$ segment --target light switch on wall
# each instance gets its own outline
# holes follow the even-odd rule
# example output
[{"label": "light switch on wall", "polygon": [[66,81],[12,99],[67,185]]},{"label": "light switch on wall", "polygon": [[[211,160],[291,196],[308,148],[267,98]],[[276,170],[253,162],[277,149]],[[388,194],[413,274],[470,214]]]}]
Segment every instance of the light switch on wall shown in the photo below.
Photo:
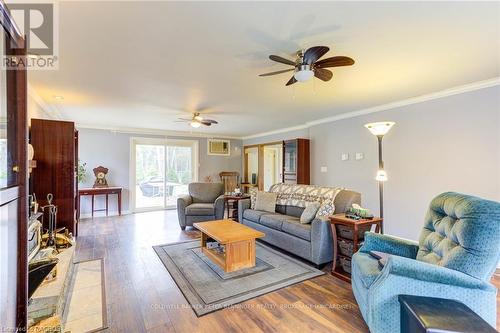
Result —
[{"label": "light switch on wall", "polygon": [[364,158],[364,154],[362,153],[356,153],[355,158],[356,160],[360,160]]},{"label": "light switch on wall", "polygon": [[349,160],[349,154],[347,153],[342,153],[341,158],[342,161],[346,161]]},{"label": "light switch on wall", "polygon": [[321,174],[322,173],[326,173],[327,171],[327,167],[326,166],[322,166],[320,169]]}]

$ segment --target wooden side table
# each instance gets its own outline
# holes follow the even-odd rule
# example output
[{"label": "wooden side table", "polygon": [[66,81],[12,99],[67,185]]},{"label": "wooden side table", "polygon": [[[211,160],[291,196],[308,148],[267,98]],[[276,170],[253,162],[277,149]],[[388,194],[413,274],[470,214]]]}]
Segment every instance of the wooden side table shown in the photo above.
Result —
[{"label": "wooden side table", "polygon": [[[352,254],[357,252],[364,237],[364,232],[371,229],[372,225],[376,225],[375,232],[379,233],[381,228],[382,218],[375,217],[372,219],[366,219],[356,220],[348,218],[343,214],[337,214],[329,217],[331,225],[333,245],[333,256],[332,275],[350,283],[351,279],[351,274],[343,269],[342,265],[338,265],[338,261],[348,261],[350,264]],[[352,252],[350,255],[346,253],[341,254],[340,243],[352,245]],[[337,226],[342,228],[341,232],[337,232]]]},{"label": "wooden side table", "polygon": [[[92,197],[92,219],[94,216],[94,211],[101,211],[106,210],[106,216],[108,216],[108,196],[111,194],[117,194],[117,200],[118,212],[121,216],[121,199],[122,187],[103,187],[101,188],[91,188],[79,189],[78,194],[78,204],[77,211],[78,221],[80,218],[80,200],[82,196],[89,195]],[[94,197],[97,195],[106,195],[105,205],[105,209],[101,209],[97,210],[94,209]]]},{"label": "wooden side table", "polygon": [[[225,195],[224,197],[225,205],[227,212],[227,217],[228,219],[232,219],[236,221],[238,221],[238,208],[237,204],[239,200],[245,199],[249,199],[251,197],[248,195],[243,195],[239,196],[231,195]],[[236,208],[231,208],[230,205],[230,201],[234,206],[235,204]]]}]

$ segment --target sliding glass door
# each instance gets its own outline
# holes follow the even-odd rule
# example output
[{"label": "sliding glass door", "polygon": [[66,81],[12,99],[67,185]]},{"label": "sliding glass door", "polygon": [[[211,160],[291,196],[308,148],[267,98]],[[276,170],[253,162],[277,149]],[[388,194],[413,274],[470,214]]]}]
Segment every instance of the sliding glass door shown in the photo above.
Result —
[{"label": "sliding glass door", "polygon": [[181,140],[137,138],[132,138],[131,143],[131,175],[131,203],[134,211],[140,211],[162,209],[175,208],[177,198],[188,193],[188,184],[197,180],[197,173],[198,141],[194,140]]}]

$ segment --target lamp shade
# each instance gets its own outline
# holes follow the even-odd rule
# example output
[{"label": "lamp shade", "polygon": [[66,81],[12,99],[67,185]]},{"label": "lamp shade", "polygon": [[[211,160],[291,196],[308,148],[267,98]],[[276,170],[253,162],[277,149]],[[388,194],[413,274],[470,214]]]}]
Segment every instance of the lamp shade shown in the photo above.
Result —
[{"label": "lamp shade", "polygon": [[387,121],[383,121],[385,122],[381,122],[369,123],[364,125],[373,135],[378,136],[382,136],[386,134],[392,127],[395,123],[396,122]]},{"label": "lamp shade", "polygon": [[294,73],[294,77],[297,81],[302,82],[306,81],[310,79],[314,76],[314,74],[313,70],[307,69],[303,69],[305,70],[300,70]]},{"label": "lamp shade", "polygon": [[375,179],[380,182],[384,182],[388,180],[387,174],[385,170],[381,169],[380,168],[377,172]]}]

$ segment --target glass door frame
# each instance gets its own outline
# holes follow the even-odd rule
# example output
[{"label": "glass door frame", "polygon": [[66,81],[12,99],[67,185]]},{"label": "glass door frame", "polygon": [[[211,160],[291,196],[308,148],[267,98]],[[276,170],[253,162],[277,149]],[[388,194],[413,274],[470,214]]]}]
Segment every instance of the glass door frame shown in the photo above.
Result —
[{"label": "glass door frame", "polygon": [[188,147],[192,148],[191,158],[192,172],[192,182],[198,181],[199,169],[199,141],[195,139],[179,139],[159,138],[137,137],[131,137],[130,140],[129,176],[129,188],[130,192],[129,199],[129,206],[132,213],[140,212],[153,211],[169,209],[175,209],[176,205],[167,205],[167,196],[164,194],[163,201],[163,205],[160,207],[156,206],[150,207],[136,207],[136,145],[160,145],[164,147],[164,169],[163,182],[164,190],[166,187],[167,179],[166,175],[167,171],[166,164],[166,154],[168,146],[173,146]]}]

